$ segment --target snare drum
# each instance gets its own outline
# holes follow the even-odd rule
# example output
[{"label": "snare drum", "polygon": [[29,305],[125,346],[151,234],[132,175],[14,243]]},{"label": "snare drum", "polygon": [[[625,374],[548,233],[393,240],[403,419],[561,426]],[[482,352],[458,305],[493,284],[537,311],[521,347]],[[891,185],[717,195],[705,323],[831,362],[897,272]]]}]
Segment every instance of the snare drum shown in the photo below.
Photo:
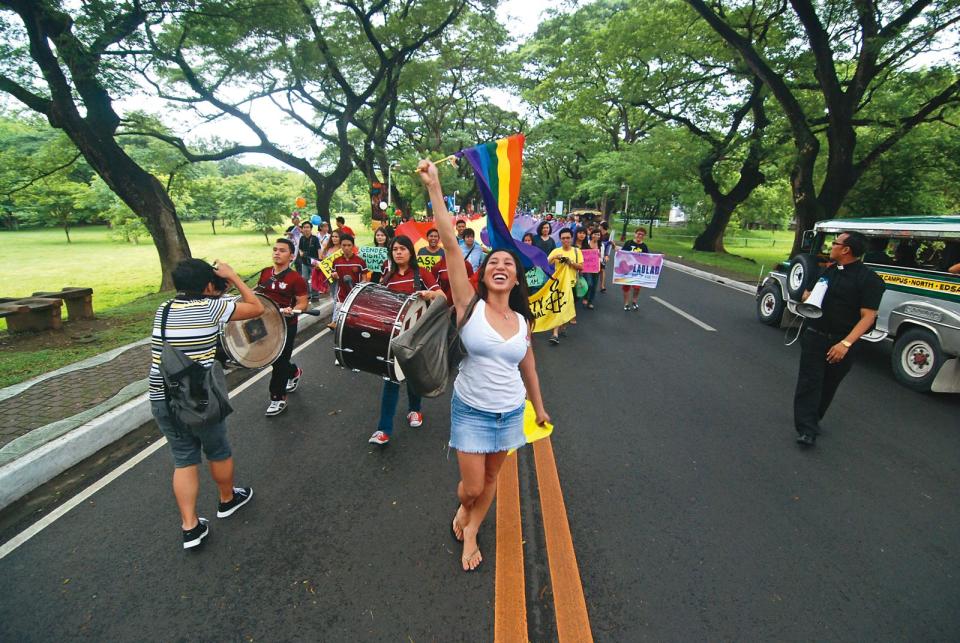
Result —
[{"label": "snare drum", "polygon": [[260,368],[271,365],[280,355],[287,338],[287,322],[275,302],[260,293],[257,297],[263,305],[265,311],[258,317],[245,320],[231,321],[222,324],[219,334],[220,343],[229,360],[247,368]]},{"label": "snare drum", "polygon": [[394,360],[391,347],[392,340],[418,323],[429,303],[418,296],[400,293],[383,286],[367,282],[355,286],[340,307],[335,334],[335,353],[338,364],[343,367],[379,375],[386,380],[401,382],[405,377],[400,367]]}]

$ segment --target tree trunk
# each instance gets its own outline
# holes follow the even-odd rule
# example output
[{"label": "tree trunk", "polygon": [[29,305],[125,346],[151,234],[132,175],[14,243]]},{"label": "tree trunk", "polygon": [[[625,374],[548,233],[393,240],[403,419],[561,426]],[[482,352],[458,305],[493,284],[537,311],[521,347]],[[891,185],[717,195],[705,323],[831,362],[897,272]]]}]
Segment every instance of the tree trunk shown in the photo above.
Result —
[{"label": "tree trunk", "polygon": [[214,215],[212,218],[211,216],[211,226],[213,235],[216,236],[217,232],[216,231],[215,222],[216,220]]},{"label": "tree trunk", "polygon": [[816,159],[819,152],[819,141],[812,135],[803,142],[798,141],[794,166],[791,171],[791,188],[793,197],[796,225],[794,241],[790,254],[791,258],[800,253],[804,231],[812,229],[815,223],[824,218],[822,206],[816,194],[814,183],[814,172]]},{"label": "tree trunk", "polygon": [[722,198],[713,201],[713,213],[706,229],[694,240],[693,250],[720,253],[726,253],[724,242],[725,230],[736,206],[729,198]]},{"label": "tree trunk", "polygon": [[271,230],[269,229],[263,229],[262,232],[264,235],[266,243],[266,245],[270,246],[271,244],[269,232],[270,234]]},{"label": "tree trunk", "polygon": [[68,244],[72,243],[70,238],[69,231],[69,224],[64,224],[64,229],[66,237]]}]

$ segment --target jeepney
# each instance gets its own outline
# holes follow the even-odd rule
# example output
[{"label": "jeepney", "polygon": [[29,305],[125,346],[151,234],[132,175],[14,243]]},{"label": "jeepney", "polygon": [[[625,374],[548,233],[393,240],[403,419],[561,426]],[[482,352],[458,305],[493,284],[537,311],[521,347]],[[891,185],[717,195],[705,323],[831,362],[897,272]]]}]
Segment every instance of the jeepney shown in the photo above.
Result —
[{"label": "jeepney", "polygon": [[756,315],[763,324],[780,327],[785,311],[797,316],[797,306],[804,291],[809,289],[829,254],[824,245],[840,232],[857,231],[867,236],[870,245],[862,260],[883,279],[886,285],[875,328],[862,339],[874,342],[893,340],[891,366],[898,381],[909,388],[919,391],[960,392],[960,275],[949,272],[950,267],[960,263],[960,216],[919,216],[858,219],[839,219],[822,221],[804,235],[804,253],[782,263],[757,285]]}]

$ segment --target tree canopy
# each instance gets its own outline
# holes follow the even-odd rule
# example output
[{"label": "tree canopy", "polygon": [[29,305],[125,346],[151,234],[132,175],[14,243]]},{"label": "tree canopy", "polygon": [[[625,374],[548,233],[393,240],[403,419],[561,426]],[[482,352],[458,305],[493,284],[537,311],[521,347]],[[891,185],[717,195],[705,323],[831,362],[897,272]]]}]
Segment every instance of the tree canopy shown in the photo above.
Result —
[{"label": "tree canopy", "polygon": [[[956,55],[960,0],[876,1],[814,0],[598,0],[556,8],[521,42],[497,19],[497,0],[102,0],[91,2],[0,0],[0,91],[7,96],[0,123],[0,200],[4,225],[56,225],[65,229],[87,221],[109,221],[118,240],[134,243],[149,234],[161,257],[166,286],[171,267],[190,252],[179,221],[193,218],[252,227],[268,237],[301,193],[324,219],[338,206],[377,213],[379,200],[366,194],[372,184],[390,185],[381,197],[406,212],[425,209],[424,194],[410,171],[419,157],[439,158],[465,147],[523,131],[527,137],[520,207],[543,211],[559,200],[612,211],[625,209],[629,187],[631,216],[656,217],[680,207],[699,227],[695,248],[722,252],[724,233],[731,224],[781,226],[795,217],[799,234],[817,220],[834,216],[956,212],[960,193],[954,182],[960,142],[956,126],[960,89]],[[463,166],[444,184],[462,205],[477,197],[471,171]],[[287,170],[250,168],[257,156]]]}]

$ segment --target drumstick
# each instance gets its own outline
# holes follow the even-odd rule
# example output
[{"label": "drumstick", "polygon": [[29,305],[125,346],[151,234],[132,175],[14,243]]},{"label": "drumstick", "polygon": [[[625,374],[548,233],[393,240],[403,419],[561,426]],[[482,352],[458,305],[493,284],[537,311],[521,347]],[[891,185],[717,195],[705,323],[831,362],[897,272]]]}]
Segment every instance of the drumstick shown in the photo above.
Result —
[{"label": "drumstick", "polygon": [[[435,161],[431,161],[436,165],[438,165],[445,162],[449,162],[451,166],[456,167],[456,163],[458,159],[455,153]],[[415,169],[415,173],[419,173],[423,171],[420,167]]]},{"label": "drumstick", "polygon": [[320,316],[322,311],[316,310],[304,310],[292,309],[291,313],[299,315],[301,314],[315,316]]}]

